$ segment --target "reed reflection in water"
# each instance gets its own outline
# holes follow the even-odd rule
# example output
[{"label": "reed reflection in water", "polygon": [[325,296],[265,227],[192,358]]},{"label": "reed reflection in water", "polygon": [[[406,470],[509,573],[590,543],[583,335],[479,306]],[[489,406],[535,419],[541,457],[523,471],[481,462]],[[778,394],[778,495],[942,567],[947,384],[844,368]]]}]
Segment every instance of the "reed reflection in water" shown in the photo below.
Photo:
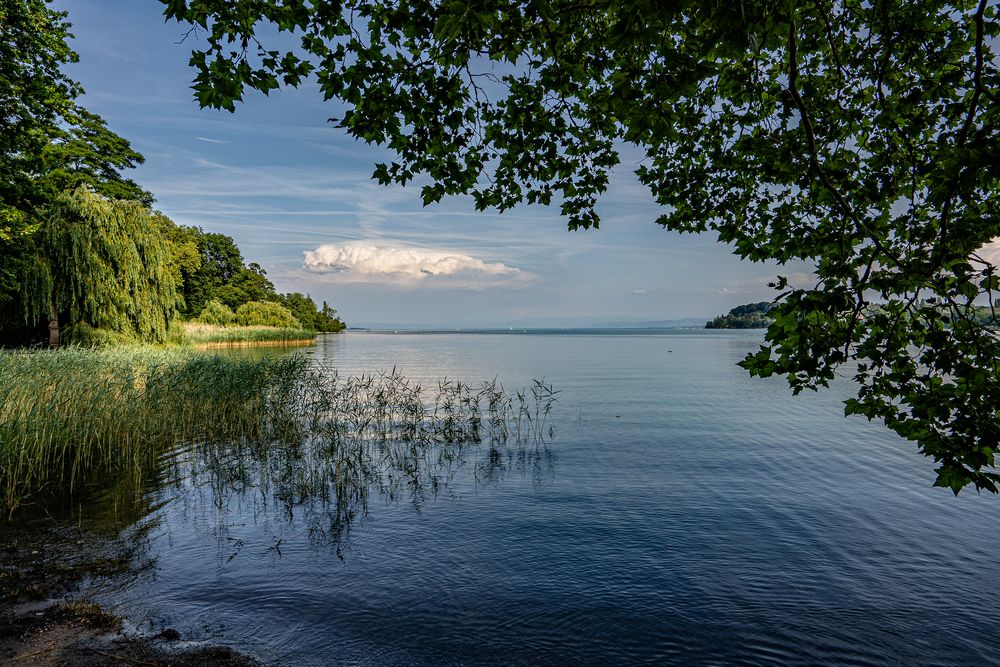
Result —
[{"label": "reed reflection in water", "polygon": [[[233,537],[228,518],[250,514],[256,523],[284,520],[302,525],[294,537],[306,537],[313,546],[334,545],[340,558],[352,524],[367,515],[370,502],[392,503],[407,502],[419,510],[426,501],[447,493],[457,472],[471,476],[478,485],[496,485],[512,472],[541,481],[551,474],[554,458],[547,444],[556,432],[550,418],[558,391],[539,380],[529,387],[509,394],[497,379],[476,385],[444,379],[430,392],[394,370],[347,377],[321,366],[309,371],[309,380],[292,388],[302,394],[287,397],[298,410],[278,412],[288,423],[275,424],[274,439],[209,440],[185,444],[163,455],[154,493],[172,490],[174,503],[184,504],[184,512],[199,517],[216,516],[220,556],[231,562],[247,545],[247,538]],[[267,546],[280,556],[287,537]]]}]

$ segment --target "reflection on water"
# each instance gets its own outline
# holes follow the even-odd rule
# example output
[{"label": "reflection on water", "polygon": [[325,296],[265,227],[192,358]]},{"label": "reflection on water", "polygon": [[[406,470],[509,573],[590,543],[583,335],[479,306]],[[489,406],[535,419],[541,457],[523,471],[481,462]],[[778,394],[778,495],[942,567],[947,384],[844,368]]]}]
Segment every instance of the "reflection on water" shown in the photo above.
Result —
[{"label": "reflection on water", "polygon": [[[329,395],[300,416],[304,429],[278,442],[194,442],[163,457],[157,483],[139,495],[146,550],[155,564],[128,581],[94,584],[86,591],[153,630],[174,626],[186,637],[227,642],[275,664],[443,665],[486,664],[984,664],[995,662],[990,614],[1000,574],[988,565],[1000,547],[995,498],[932,489],[932,465],[879,425],[844,418],[837,391],[792,399],[781,382],[750,380],[734,363],[758,344],[758,333],[681,333],[652,335],[348,335],[323,337],[308,355],[317,372],[356,383],[349,394],[369,396],[352,407]],[[499,387],[441,382],[442,377],[491,378],[499,374],[526,393],[492,401],[501,420],[492,424],[489,406]],[[562,391],[550,411],[530,390],[536,376]],[[418,420],[410,396],[417,384],[427,406]],[[344,418],[330,419],[331,404]]]},{"label": "reflection on water", "polygon": [[[554,458],[540,430],[501,430],[499,418],[492,412],[495,429],[484,442],[454,423],[443,423],[440,433],[411,437],[412,423],[400,427],[407,437],[386,433],[384,424],[378,427],[378,436],[371,435],[372,423],[366,423],[364,437],[344,435],[340,429],[314,434],[298,442],[261,445],[245,443],[205,443],[184,447],[165,456],[159,484],[161,490],[170,490],[172,510],[217,523],[220,549],[231,548],[226,560],[231,561],[246,544],[246,539],[233,537],[227,529],[227,519],[250,512],[256,524],[295,524],[297,537],[308,539],[312,547],[334,547],[339,558],[353,523],[367,516],[370,503],[407,503],[418,511],[429,501],[446,494],[457,475],[469,477],[478,485],[498,485],[510,473],[540,481],[552,475]],[[272,545],[279,556],[284,538]]]}]

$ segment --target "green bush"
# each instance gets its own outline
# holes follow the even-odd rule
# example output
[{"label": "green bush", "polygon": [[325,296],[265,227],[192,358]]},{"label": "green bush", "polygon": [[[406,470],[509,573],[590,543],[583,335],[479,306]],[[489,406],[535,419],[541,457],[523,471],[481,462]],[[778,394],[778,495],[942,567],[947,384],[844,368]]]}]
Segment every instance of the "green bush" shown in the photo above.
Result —
[{"label": "green bush", "polygon": [[235,315],[230,308],[217,299],[213,299],[206,304],[202,312],[197,319],[201,323],[225,326],[232,324],[235,319]]},{"label": "green bush", "polygon": [[293,328],[301,328],[301,324],[288,309],[280,304],[272,302],[255,301],[243,304],[235,312],[236,323],[242,326],[267,326]]}]

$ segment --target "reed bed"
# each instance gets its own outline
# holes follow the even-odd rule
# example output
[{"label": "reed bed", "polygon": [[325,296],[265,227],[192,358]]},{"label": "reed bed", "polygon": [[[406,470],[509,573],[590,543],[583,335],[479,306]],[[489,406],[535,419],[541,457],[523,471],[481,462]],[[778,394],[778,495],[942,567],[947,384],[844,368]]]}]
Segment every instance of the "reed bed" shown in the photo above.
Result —
[{"label": "reed bed", "polygon": [[316,332],[299,328],[264,326],[226,326],[193,322],[183,322],[183,342],[196,346],[234,346],[258,344],[276,344],[316,340]]},{"label": "reed bed", "polygon": [[447,380],[428,391],[395,371],[345,377],[331,369],[308,365],[302,356],[252,360],[181,349],[138,348],[66,349],[53,352],[18,352],[0,355],[0,509],[9,514],[24,504],[50,496],[67,497],[90,482],[130,475],[137,483],[163,453],[182,446],[220,462],[213,468],[228,475],[252,474],[245,469],[277,455],[299,462],[294,495],[322,487],[335,493],[351,493],[352,477],[370,479],[372,463],[371,447],[381,448],[379,456],[390,458],[409,448],[488,441],[491,448],[501,443],[543,439],[551,435],[550,414],[557,392],[539,380],[527,390],[508,394],[497,380],[474,385]]}]

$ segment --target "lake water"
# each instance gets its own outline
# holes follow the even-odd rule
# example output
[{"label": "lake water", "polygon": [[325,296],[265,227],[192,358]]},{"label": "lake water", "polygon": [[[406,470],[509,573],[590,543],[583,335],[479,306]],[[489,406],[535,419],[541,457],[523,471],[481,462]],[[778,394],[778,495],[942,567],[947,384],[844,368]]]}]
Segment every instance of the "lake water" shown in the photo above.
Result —
[{"label": "lake water", "polygon": [[816,395],[792,397],[782,379],[751,379],[735,363],[760,342],[761,332],[676,331],[625,335],[612,333],[352,333],[324,337],[306,354],[347,374],[395,368],[429,386],[444,377],[475,381],[499,377],[510,390],[542,377],[560,391],[546,440],[490,453],[487,446],[431,447],[398,465],[401,473],[335,499],[299,499],[283,490],[279,464],[265,474],[248,470],[226,482],[184,463],[183,453],[146,500],[151,512],[132,529],[143,541],[149,566],[124,581],[91,583],[86,591],[154,632],[172,626],[186,637],[228,644],[280,665],[773,664],[996,664],[996,595],[1000,592],[998,498],[931,488],[934,464],[880,425],[842,416],[848,383]]}]

